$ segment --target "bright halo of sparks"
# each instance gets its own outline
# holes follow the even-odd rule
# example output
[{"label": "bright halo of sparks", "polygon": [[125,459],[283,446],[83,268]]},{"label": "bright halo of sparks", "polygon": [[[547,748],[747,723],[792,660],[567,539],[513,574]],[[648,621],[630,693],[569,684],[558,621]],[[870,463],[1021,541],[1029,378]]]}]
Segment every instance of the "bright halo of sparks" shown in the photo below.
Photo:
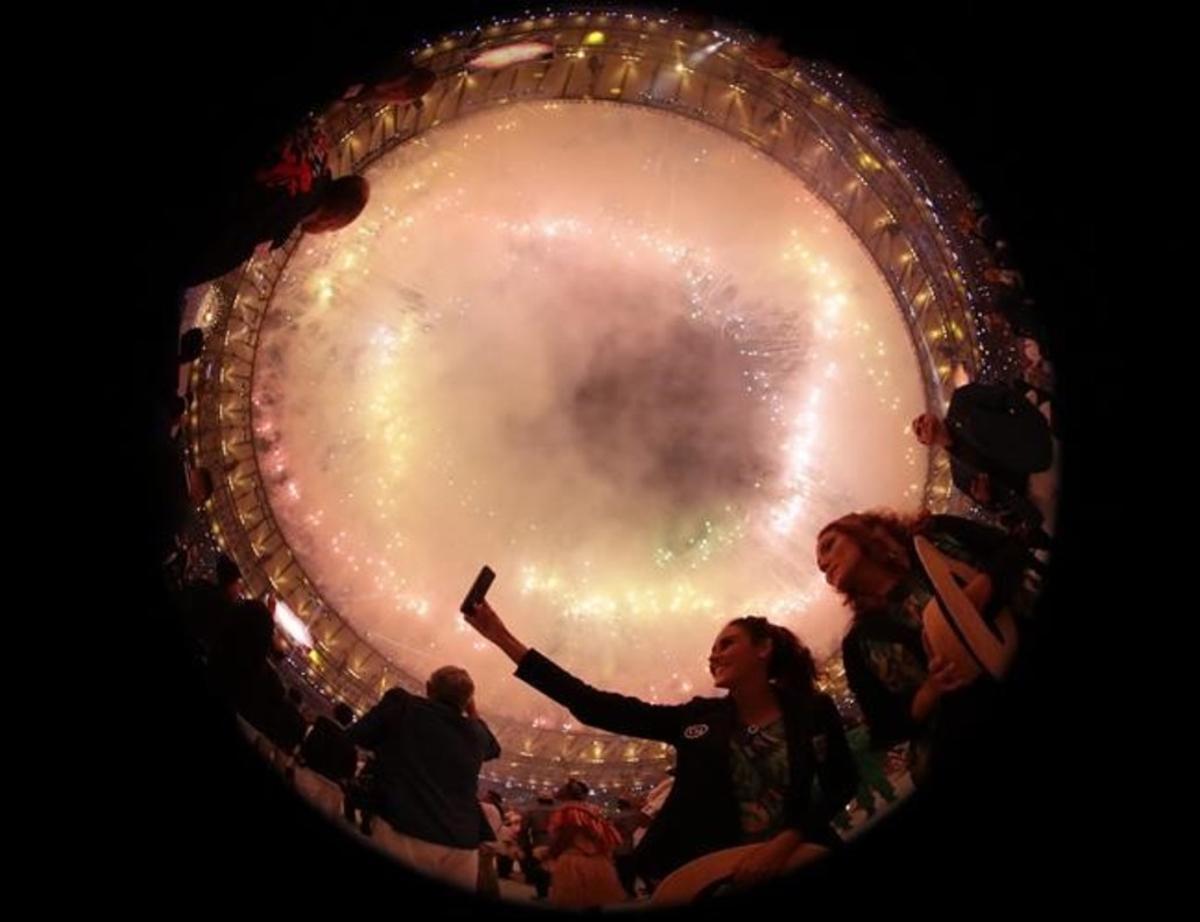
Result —
[{"label": "bright halo of sparks", "polygon": [[381,652],[418,677],[451,662],[472,671],[482,707],[548,727],[571,722],[563,712],[512,677],[512,665],[464,624],[456,607],[479,566],[486,561],[499,573],[489,597],[516,635],[597,685],[665,702],[711,692],[705,656],[719,626],[736,615],[759,612],[793,628],[822,656],[835,650],[847,617],[814,566],[814,539],[821,525],[846,512],[869,507],[918,508],[927,456],[906,428],[924,403],[918,364],[900,312],[870,256],[831,210],[780,165],[710,127],[652,110],[607,104],[520,103],[441,125],[380,159],[368,172],[372,198],[360,221],[333,236],[305,239],[280,281],[261,330],[252,396],[258,461],[279,526],[324,598]]}]

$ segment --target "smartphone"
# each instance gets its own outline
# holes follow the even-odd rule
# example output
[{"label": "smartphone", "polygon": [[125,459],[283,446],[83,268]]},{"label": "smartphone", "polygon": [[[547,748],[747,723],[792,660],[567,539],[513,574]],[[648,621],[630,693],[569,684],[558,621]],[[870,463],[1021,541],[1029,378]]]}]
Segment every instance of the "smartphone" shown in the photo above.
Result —
[{"label": "smartphone", "polygon": [[463,601],[460,610],[464,615],[472,615],[476,605],[484,599],[495,577],[494,571],[488,566],[484,565],[475,580]]}]

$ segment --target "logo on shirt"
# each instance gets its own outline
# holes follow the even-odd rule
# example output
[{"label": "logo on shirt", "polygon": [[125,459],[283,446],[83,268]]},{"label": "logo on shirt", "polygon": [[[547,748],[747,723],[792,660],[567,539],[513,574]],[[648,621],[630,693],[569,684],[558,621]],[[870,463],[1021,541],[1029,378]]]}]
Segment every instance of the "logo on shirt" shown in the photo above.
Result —
[{"label": "logo on shirt", "polygon": [[694,724],[685,728],[684,733],[685,738],[691,740],[697,739],[703,736],[709,732],[709,726],[706,724]]}]

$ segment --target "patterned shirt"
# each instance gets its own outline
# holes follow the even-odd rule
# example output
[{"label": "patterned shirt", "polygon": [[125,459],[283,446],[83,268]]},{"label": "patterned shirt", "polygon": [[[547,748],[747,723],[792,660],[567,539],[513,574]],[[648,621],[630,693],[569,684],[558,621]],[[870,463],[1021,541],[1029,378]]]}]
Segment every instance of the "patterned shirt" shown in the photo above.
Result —
[{"label": "patterned shirt", "polygon": [[789,783],[789,768],[786,733],[782,718],[760,728],[746,728],[731,739],[731,772],[735,799],[738,803],[743,843],[766,841],[785,829],[784,814],[785,797]]}]

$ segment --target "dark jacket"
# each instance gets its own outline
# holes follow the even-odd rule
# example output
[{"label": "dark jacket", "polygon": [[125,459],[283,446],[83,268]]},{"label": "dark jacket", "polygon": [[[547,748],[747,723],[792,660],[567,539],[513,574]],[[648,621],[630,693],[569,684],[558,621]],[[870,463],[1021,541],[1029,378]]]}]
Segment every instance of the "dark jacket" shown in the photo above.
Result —
[{"label": "dark jacket", "polygon": [[[701,855],[742,844],[742,831],[731,778],[731,740],[736,728],[736,714],[732,698],[697,698],[680,705],[660,705],[593,689],[532,649],[523,658],[515,675],[565,707],[585,725],[623,735],[655,740],[674,746],[677,754],[675,783],[667,800],[635,853],[638,867],[644,875],[659,878]],[[853,795],[857,786],[857,773],[835,705],[824,694],[807,701],[798,696],[780,693],[787,738],[790,779],[784,820],[810,841],[827,844],[837,842],[829,822]],[[819,782],[820,794],[813,797],[814,777]]]},{"label": "dark jacket", "polygon": [[347,782],[354,775],[357,765],[357,753],[346,729],[327,717],[319,716],[301,745],[300,756],[305,765],[320,774],[338,783]]},{"label": "dark jacket", "polygon": [[952,396],[945,420],[952,442],[949,449],[952,478],[957,488],[969,495],[972,481],[980,473],[987,474],[992,482],[993,500],[989,505],[993,507],[1018,505],[1025,509],[1029,475],[1049,468],[1052,462],[1053,446],[1050,427],[1044,416],[1015,388],[998,384],[971,383],[957,389]]},{"label": "dark jacket", "polygon": [[377,753],[372,766],[372,803],[376,813],[397,831],[430,843],[465,849],[477,848],[487,824],[477,797],[479,771],[483,762],[500,757],[500,745],[482,720],[469,718],[447,705],[392,688],[377,705],[347,731],[355,744]]}]

